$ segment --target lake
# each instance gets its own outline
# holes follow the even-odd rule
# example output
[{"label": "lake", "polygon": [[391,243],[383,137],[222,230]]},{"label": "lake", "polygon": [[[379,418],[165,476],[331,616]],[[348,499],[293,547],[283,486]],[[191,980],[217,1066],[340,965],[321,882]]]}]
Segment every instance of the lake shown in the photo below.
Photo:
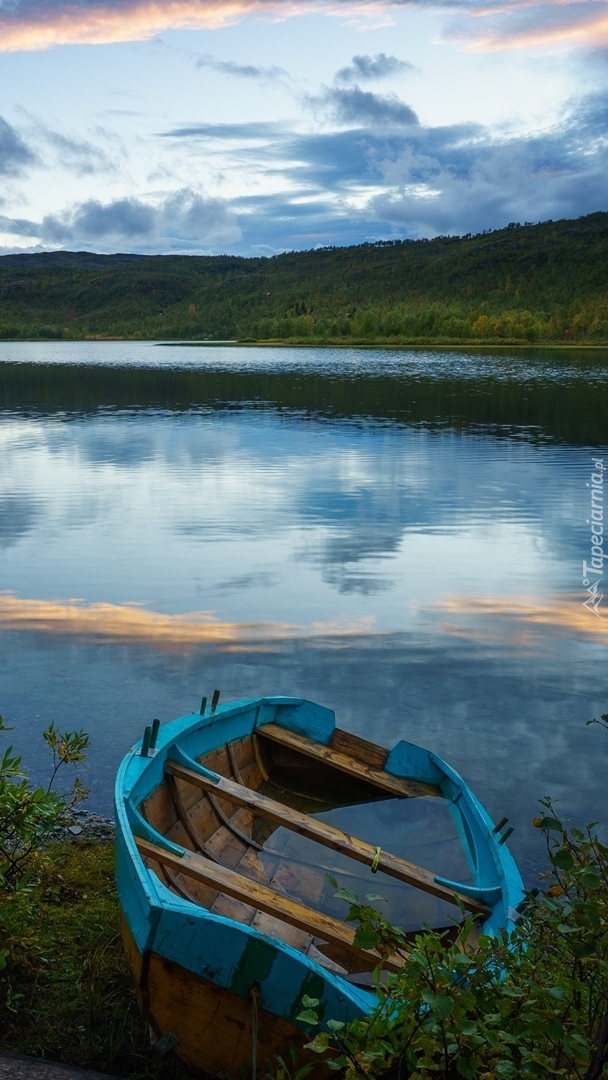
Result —
[{"label": "lake", "polygon": [[92,808],[108,814],[117,763],[154,716],[166,721],[199,707],[201,696],[221,688],[222,701],[270,693],[304,696],[335,709],[339,725],[389,746],[402,736],[440,753],[465,776],[496,820],[506,815],[517,828],[509,844],[529,885],[536,881],[543,845],[530,824],[540,796],[551,794],[566,818],[608,821],[606,782],[608,734],[584,722],[608,710],[608,604],[602,605],[602,573],[583,579],[583,562],[591,563],[591,491],[603,478],[593,458],[608,464],[608,352],[598,351],[432,351],[183,346],[130,342],[0,343],[0,665],[0,711],[14,728],[11,738],[41,780],[49,772],[39,731],[52,719],[65,728],[85,727],[93,739],[85,775]]}]

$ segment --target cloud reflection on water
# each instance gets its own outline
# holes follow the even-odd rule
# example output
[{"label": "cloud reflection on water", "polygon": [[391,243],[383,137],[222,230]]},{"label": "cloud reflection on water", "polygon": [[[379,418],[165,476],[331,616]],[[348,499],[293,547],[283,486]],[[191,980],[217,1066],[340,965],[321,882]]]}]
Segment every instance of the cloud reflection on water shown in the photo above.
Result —
[{"label": "cloud reflection on water", "polygon": [[[162,652],[188,652],[192,647],[208,644],[227,649],[238,645],[241,650],[256,650],[265,642],[320,638],[367,637],[374,633],[374,616],[361,616],[355,619],[320,620],[307,624],[262,621],[249,623],[220,621],[213,611],[192,611],[179,614],[170,614],[148,609],[137,603],[84,603],[78,600],[60,601],[22,598],[0,593],[0,630],[32,632],[117,643],[142,643]],[[421,625],[417,628],[420,633],[430,632],[426,619],[433,621],[433,633],[480,641],[501,640],[505,643],[528,640],[549,634],[608,639],[608,620],[593,616],[573,593],[542,598],[521,596],[481,597],[455,595],[443,597],[429,607],[420,606]],[[444,613],[473,619],[470,624],[440,621]],[[377,637],[386,636],[386,631],[378,630]]]},{"label": "cloud reflection on water", "polygon": [[193,646],[212,644],[228,648],[239,643],[242,647],[249,643],[257,649],[265,641],[275,641],[301,637],[342,636],[370,633],[374,617],[363,617],[345,624],[338,620],[317,621],[307,626],[275,622],[241,623],[220,621],[213,612],[195,611],[174,615],[146,609],[139,604],[85,603],[76,599],[65,602],[21,598],[0,593],[0,629],[102,640],[115,643],[143,643],[164,652],[186,651]]}]

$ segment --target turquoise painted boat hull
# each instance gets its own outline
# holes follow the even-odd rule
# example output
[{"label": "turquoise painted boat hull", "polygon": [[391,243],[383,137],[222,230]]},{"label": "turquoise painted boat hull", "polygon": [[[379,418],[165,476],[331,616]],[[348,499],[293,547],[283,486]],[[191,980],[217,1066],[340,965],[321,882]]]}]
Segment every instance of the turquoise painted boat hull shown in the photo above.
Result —
[{"label": "turquoise painted boat hull", "polygon": [[[368,1014],[377,1003],[374,992],[354,983],[277,936],[208,909],[179,894],[146,865],[137,846],[142,839],[178,856],[185,850],[147,822],[141,809],[165,781],[165,764],[174,758],[195,763],[210,752],[252,735],[270,723],[328,748],[335,728],[334,712],[300,698],[266,697],[219,706],[215,712],[184,716],[161,727],[154,756],[143,757],[139,742],[123,760],[116,779],[116,880],[126,948],[136,980],[141,1006],[159,1049],[171,1049],[191,1070],[238,1076],[251,1060],[253,1042],[257,1036],[259,1059],[286,1053],[289,1040],[301,1045],[309,1030],[299,1019],[304,994],[318,999],[320,1015],[343,1021]],[[435,879],[488,906],[485,933],[513,928],[524,893],[518,868],[488,814],[462,778],[436,755],[403,740],[389,751],[382,769],[387,776],[436,786],[448,803],[470,870],[469,884]]]}]

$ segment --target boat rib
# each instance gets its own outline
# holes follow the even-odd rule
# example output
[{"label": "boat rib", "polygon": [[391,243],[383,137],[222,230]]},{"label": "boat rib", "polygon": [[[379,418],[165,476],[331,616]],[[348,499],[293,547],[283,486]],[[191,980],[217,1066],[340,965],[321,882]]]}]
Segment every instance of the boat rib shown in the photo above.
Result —
[{"label": "boat rib", "polygon": [[172,774],[168,773],[166,777],[170,793],[177,813],[182,824],[196,851],[203,854],[208,858],[217,863],[221,861],[208,846],[202,838],[190,818],[187,812],[175,778]]}]

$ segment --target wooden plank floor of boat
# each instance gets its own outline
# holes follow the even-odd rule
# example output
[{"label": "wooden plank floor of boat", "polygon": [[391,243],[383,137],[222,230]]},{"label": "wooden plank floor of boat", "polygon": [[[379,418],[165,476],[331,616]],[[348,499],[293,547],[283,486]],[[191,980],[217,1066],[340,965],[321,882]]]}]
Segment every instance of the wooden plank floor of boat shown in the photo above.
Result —
[{"label": "wooden plank floor of boat", "polygon": [[[280,881],[268,878],[259,859],[260,842],[272,834],[276,825],[262,823],[259,839],[253,838],[254,814],[222,798],[202,796],[200,790],[175,778],[176,793],[172,793],[170,783],[161,784],[142,807],[143,814],[157,830],[188,851],[199,852],[227,869],[236,871],[244,878],[288,895],[288,891]],[[179,872],[179,864],[164,867],[155,859],[148,859],[148,864],[168,887],[183,897],[215,913],[252,927],[277,938],[315,959],[329,969],[347,975],[352,968],[369,967],[362,957],[347,958],[347,967],[322,953],[326,943],[307,930],[292,925],[255,906],[212,886],[212,876],[205,882]],[[264,784],[264,767],[260,767],[251,736],[230,744],[230,750],[224,745],[200,759],[211,770],[255,789]],[[311,885],[318,876],[311,870],[308,875]],[[306,875],[302,874],[298,880],[301,887]]]}]

